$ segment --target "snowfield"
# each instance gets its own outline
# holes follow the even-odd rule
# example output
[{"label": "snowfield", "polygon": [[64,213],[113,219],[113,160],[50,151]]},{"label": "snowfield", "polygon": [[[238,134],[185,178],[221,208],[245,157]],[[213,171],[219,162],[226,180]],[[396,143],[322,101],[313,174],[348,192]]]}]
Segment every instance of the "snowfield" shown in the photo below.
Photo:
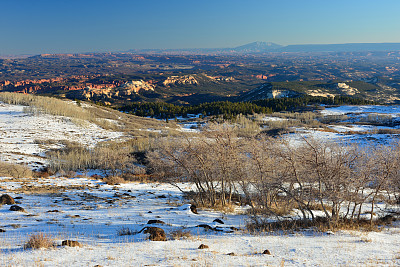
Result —
[{"label": "snowfield", "polygon": [[[102,266],[228,266],[339,266],[392,266],[400,264],[400,224],[374,232],[343,231],[322,233],[310,230],[300,232],[251,235],[245,229],[247,218],[239,207],[233,215],[210,210],[198,210],[198,215],[192,212],[177,188],[168,184],[150,183],[132,183],[115,186],[107,185],[100,181],[86,178],[54,178],[43,179],[21,179],[17,181],[3,177],[1,184],[13,197],[23,197],[18,200],[26,212],[9,211],[9,206],[5,205],[0,208],[2,219],[0,228],[6,231],[1,233],[0,254],[0,265],[6,266],[94,266],[98,264]],[[134,233],[149,225],[148,220],[161,220],[166,224],[151,224],[165,230],[168,241],[149,241],[146,234],[118,235],[124,229],[129,229]],[[54,248],[34,250],[24,249],[23,245],[31,234],[41,232],[53,236],[58,246]],[[66,239],[79,241],[83,247],[60,247],[61,241]],[[188,237],[174,240],[173,233],[176,229],[191,232]],[[207,230],[197,225],[206,224],[221,231]],[[198,249],[200,244],[209,245],[208,249]],[[267,248],[272,255],[261,254]],[[219,218],[224,224],[212,221]],[[188,189],[187,185],[181,184],[181,188]]]},{"label": "snowfield", "polygon": [[68,118],[60,116],[54,116],[46,114],[35,115],[24,113],[24,106],[20,105],[9,105],[0,102],[0,141],[1,161],[5,161],[13,163],[21,163],[26,164],[35,169],[39,169],[48,162],[44,158],[46,150],[60,147],[60,141],[64,140],[78,142],[85,145],[92,146],[101,141],[105,141],[118,139],[122,137],[124,133],[109,131],[105,130],[92,123],[85,121],[83,125],[76,124]]}]

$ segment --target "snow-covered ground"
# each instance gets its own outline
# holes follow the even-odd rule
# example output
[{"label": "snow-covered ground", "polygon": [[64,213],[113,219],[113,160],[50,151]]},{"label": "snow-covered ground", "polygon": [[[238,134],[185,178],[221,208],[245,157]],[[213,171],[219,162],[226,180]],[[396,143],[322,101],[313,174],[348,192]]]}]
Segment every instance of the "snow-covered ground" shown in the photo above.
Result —
[{"label": "snow-covered ground", "polygon": [[[400,265],[400,222],[376,232],[346,231],[324,233],[310,230],[288,233],[263,233],[254,235],[245,230],[248,219],[245,207],[238,207],[231,214],[213,210],[198,209],[198,214],[191,212],[189,200],[184,199],[180,189],[168,184],[135,182],[112,186],[90,177],[91,172],[71,178],[58,177],[40,178],[12,178],[0,177],[0,195],[7,193],[16,199],[25,212],[9,211],[10,205],[0,206],[0,266],[206,266],[393,266]],[[27,163],[35,169],[45,163],[44,153],[48,148],[60,146],[60,140],[76,141],[91,146],[101,141],[120,138],[122,133],[106,131],[93,124],[77,125],[67,118],[47,115],[29,115],[24,113],[22,106],[0,104],[0,141],[1,161]],[[361,125],[331,126],[340,133],[298,129],[301,134],[311,134],[333,140],[345,137],[351,138],[356,135],[341,135],[340,132],[363,131],[369,127]],[[30,235],[41,232],[52,236],[57,244],[55,248],[32,250],[23,247]],[[154,226],[165,229],[168,241],[149,241],[146,234],[137,232],[147,226]],[[66,239],[79,241],[83,247],[61,247],[61,242]],[[173,237],[176,231],[188,232],[187,236],[179,239]],[[187,131],[195,125],[186,120],[182,126]],[[165,224],[147,224],[149,220],[162,220]],[[188,184],[180,184],[181,188],[187,190],[191,189]],[[200,244],[209,245],[208,249],[198,249]],[[215,230],[206,230],[201,224],[209,226]],[[261,254],[267,248],[272,255]],[[388,135],[379,135],[382,140],[386,140]],[[129,230],[132,235],[119,235]],[[221,219],[225,224],[217,223],[214,219]],[[299,138],[299,133],[288,136]]]},{"label": "snow-covered ground", "polygon": [[346,105],[342,106],[334,107],[327,108],[321,111],[320,110],[321,114],[328,115],[343,115],[351,113],[359,114],[362,113],[369,113],[386,114],[390,114],[393,116],[399,116],[400,112],[400,106],[396,105],[386,106],[377,105],[357,106]]},{"label": "snow-covered ground", "polygon": [[[378,133],[379,130],[398,130],[400,122],[400,106],[382,106],[375,105],[371,106],[343,106],[327,108],[319,112],[324,116],[341,115],[346,115],[349,117],[343,122],[347,125],[337,125],[335,124],[327,126],[334,131],[329,131],[322,129],[313,129],[297,128],[295,129],[296,133],[287,135],[288,138],[294,142],[300,142],[303,137],[311,137],[318,140],[330,141],[346,143],[369,144],[374,143],[387,144],[399,138],[399,134]],[[363,124],[369,115],[385,116],[388,115],[392,120],[393,126],[381,126],[371,125],[367,123]]]},{"label": "snow-covered ground", "polygon": [[[0,208],[1,218],[0,229],[6,230],[0,234],[0,266],[94,266],[98,264],[102,266],[270,266],[333,266],[337,265],[354,266],[392,266],[400,264],[400,224],[376,232],[345,231],[321,233],[313,231],[253,235],[246,232],[245,226],[247,218],[239,207],[235,214],[226,214],[216,211],[199,209],[197,214],[191,212],[181,193],[177,188],[167,184],[151,183],[133,183],[111,186],[89,178],[52,178],[43,179],[28,179],[12,180],[3,178],[0,185],[13,197],[23,197],[18,200],[26,212],[9,211],[9,206],[5,205]],[[66,239],[79,241],[83,247],[60,247],[36,250],[24,249],[23,245],[31,234],[41,232],[52,236],[58,245]],[[149,241],[146,234],[121,235],[117,234],[124,228],[136,232],[146,226],[156,226],[165,230],[168,241]],[[171,234],[177,230],[190,231],[190,236],[175,240]],[[205,224],[223,231],[205,230],[197,225]],[[165,224],[146,224],[150,220],[162,220]],[[198,249],[200,244],[209,245],[208,249]],[[267,248],[272,255],[261,254]],[[212,221],[219,218],[224,224]],[[239,231],[232,231],[230,227],[236,227]],[[180,186],[187,190],[187,185]],[[234,256],[228,254],[233,252]]]},{"label": "snow-covered ground", "polygon": [[117,139],[121,137],[124,133],[109,131],[105,130],[92,123],[85,121],[80,125],[75,123],[68,118],[60,116],[55,116],[44,114],[37,115],[29,114],[23,112],[24,106],[18,105],[9,105],[0,102],[0,160],[15,163],[22,163],[27,164],[34,169],[42,167],[46,162],[44,155],[45,151],[52,148],[60,147],[60,141],[63,140],[78,142],[85,145],[92,146],[101,141]]}]

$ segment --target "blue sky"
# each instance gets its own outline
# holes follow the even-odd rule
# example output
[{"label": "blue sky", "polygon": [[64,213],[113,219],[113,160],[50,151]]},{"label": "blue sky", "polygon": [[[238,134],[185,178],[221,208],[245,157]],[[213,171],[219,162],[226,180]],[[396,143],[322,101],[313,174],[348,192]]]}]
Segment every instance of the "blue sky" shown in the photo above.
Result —
[{"label": "blue sky", "polygon": [[0,0],[0,54],[24,54],[111,51],[124,51],[136,48],[192,48],[233,47],[256,41],[274,42],[282,45],[297,44],[348,43],[373,42],[400,42],[400,0],[338,0],[332,1],[318,0],[151,0],[4,0]]}]

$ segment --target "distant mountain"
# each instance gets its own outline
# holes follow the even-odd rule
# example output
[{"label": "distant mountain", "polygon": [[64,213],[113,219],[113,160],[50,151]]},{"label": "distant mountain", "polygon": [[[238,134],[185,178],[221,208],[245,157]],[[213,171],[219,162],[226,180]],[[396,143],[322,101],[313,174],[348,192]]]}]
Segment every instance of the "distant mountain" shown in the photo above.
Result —
[{"label": "distant mountain", "polygon": [[239,46],[233,49],[234,51],[238,52],[251,53],[268,52],[275,51],[281,48],[283,48],[284,47],[280,45],[275,43],[269,42],[255,42],[240,46]]},{"label": "distant mountain", "polygon": [[314,44],[292,45],[284,46],[270,42],[262,42],[258,41],[233,48],[200,48],[178,49],[139,49],[129,50],[128,52],[149,54],[153,53],[158,54],[238,54],[264,53],[277,52],[365,52],[369,51],[374,52],[383,51],[381,52],[394,51],[400,51],[400,43],[357,43],[335,44]]},{"label": "distant mountain", "polygon": [[344,44],[317,44],[295,45],[289,45],[281,48],[278,52],[355,52],[378,51],[400,51],[400,43],[348,43]]}]

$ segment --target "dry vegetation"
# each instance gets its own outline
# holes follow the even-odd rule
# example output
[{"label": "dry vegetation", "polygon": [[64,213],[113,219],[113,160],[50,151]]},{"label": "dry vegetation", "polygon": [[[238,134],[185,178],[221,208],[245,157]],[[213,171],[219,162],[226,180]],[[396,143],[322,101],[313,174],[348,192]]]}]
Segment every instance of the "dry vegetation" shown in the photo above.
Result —
[{"label": "dry vegetation", "polygon": [[50,161],[49,166],[52,171],[57,172],[61,171],[65,172],[92,169],[98,169],[103,170],[106,175],[110,176],[109,181],[111,183],[115,182],[118,177],[128,176],[132,174],[144,174],[145,172],[144,168],[139,164],[133,153],[150,148],[149,138],[135,138],[124,142],[106,142],[98,144],[95,148],[82,147],[80,144],[71,142],[64,142],[65,148],[48,152],[48,155]]},{"label": "dry vegetation", "polygon": [[[173,122],[168,123],[168,128],[166,128],[167,124],[154,119],[144,118],[119,112],[110,108],[66,100],[48,97],[26,94],[4,92],[0,92],[0,100],[8,104],[23,105],[27,107],[23,108],[25,112],[35,114],[40,114],[44,113],[59,116],[69,117],[75,124],[82,125],[89,122],[94,123],[102,128],[116,131],[120,131],[132,136],[150,137],[160,135],[157,131],[161,131],[162,135],[176,134],[177,125]],[[154,129],[154,131],[143,131],[146,129]]]},{"label": "dry vegetation", "polygon": [[[252,208],[251,215],[256,225],[261,225],[266,217],[274,216],[281,221],[294,207],[300,211],[304,221],[316,222],[318,218],[315,214],[316,209],[324,213],[327,225],[334,227],[345,221],[362,221],[362,209],[367,203],[371,206],[370,214],[374,214],[376,203],[381,202],[391,204],[400,203],[400,144],[364,148],[319,142],[306,138],[301,146],[292,146],[281,138],[258,137],[238,138],[232,128],[225,125],[214,125],[204,130],[204,134],[193,138],[179,138],[159,139],[156,149],[149,155],[154,171],[161,177],[170,182],[192,182],[197,190],[194,198],[199,204],[214,207],[230,205],[233,201],[249,204]],[[370,216],[369,224],[374,224],[373,216]]]},{"label": "dry vegetation", "polygon": [[26,249],[31,249],[50,248],[55,247],[55,243],[53,238],[50,236],[43,233],[37,233],[29,236],[29,238],[25,244],[24,247]]},{"label": "dry vegetation", "polygon": [[32,172],[27,166],[15,164],[8,163],[4,162],[0,162],[0,176],[9,177],[19,178],[26,177],[31,177],[33,173]]}]

